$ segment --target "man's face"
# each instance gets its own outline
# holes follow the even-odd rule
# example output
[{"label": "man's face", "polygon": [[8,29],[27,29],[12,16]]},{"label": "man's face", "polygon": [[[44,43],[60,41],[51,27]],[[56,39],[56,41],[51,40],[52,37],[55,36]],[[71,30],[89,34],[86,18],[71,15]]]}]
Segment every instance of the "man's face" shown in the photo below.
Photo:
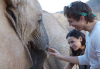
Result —
[{"label": "man's face", "polygon": [[68,18],[67,16],[68,23],[69,21],[69,26],[73,26],[76,30],[80,31],[84,29],[81,28],[83,28],[81,20],[77,21],[72,18]]}]

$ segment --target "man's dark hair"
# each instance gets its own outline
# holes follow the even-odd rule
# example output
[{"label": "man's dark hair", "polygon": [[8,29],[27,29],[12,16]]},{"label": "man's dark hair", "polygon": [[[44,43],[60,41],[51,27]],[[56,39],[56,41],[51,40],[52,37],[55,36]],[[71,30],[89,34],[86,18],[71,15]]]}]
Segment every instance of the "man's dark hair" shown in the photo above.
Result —
[{"label": "man's dark hair", "polygon": [[85,3],[84,3],[80,1],[74,1],[76,2],[72,2],[69,6],[65,6],[64,9],[64,15],[68,17],[68,18],[72,18],[77,21],[81,20],[80,19],[80,16],[83,16],[81,15],[76,14],[79,13],[83,12],[88,13],[86,14],[88,15],[84,16],[86,21],[88,22],[86,23],[90,22],[94,22],[92,21],[96,18],[92,15],[94,14],[91,14],[92,12],[91,8]]}]

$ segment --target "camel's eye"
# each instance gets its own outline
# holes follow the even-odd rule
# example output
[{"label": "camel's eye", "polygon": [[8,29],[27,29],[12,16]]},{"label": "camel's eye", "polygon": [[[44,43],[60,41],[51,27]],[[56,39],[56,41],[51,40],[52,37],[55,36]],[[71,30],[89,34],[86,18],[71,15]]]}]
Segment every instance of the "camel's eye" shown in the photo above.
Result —
[{"label": "camel's eye", "polygon": [[42,16],[40,16],[38,20],[38,23],[41,23],[42,20]]}]

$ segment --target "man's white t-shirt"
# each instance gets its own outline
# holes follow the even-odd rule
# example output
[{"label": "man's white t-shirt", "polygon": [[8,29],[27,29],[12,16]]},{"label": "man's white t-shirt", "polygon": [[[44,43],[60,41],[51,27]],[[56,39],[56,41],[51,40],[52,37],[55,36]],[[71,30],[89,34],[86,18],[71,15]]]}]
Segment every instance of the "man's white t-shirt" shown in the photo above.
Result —
[{"label": "man's white t-shirt", "polygon": [[80,65],[90,65],[90,69],[100,69],[100,21],[98,21],[95,25],[93,30],[92,31],[91,35],[89,37],[89,32],[86,32],[86,45],[85,54],[81,56],[78,56],[79,64]]}]

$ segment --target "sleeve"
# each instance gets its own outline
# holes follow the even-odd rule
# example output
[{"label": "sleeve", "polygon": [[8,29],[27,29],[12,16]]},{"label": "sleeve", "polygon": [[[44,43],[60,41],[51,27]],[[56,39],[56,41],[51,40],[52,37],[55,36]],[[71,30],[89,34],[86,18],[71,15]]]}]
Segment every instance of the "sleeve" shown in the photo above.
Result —
[{"label": "sleeve", "polygon": [[99,64],[100,66],[100,30],[97,34],[96,32],[93,42],[94,40],[94,45],[96,48],[96,53],[98,54],[96,54],[98,58]]},{"label": "sleeve", "polygon": [[87,54],[88,46],[87,47],[88,40],[88,36],[87,35],[90,33],[86,32],[86,45],[85,51],[84,55],[78,56],[79,64],[80,65],[90,65],[87,55],[89,54]]},{"label": "sleeve", "polygon": [[79,64],[80,65],[90,65],[88,58],[85,53],[84,55],[80,56],[78,56]]}]

